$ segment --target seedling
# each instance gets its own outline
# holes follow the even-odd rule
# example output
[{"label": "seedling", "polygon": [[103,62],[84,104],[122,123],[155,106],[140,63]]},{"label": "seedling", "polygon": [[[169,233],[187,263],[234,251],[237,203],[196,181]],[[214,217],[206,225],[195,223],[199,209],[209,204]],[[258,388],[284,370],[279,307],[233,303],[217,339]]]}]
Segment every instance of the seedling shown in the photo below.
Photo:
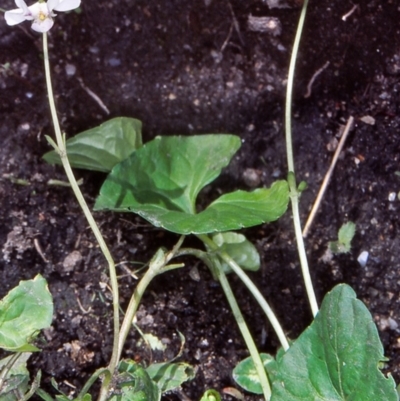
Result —
[{"label": "seedling", "polygon": [[338,240],[329,243],[329,247],[332,253],[337,254],[345,253],[349,253],[351,249],[351,243],[355,234],[356,228],[355,224],[352,221],[347,223],[343,224],[339,230],[338,235]]},{"label": "seedling", "polygon": [[[41,1],[29,7],[21,0],[17,0],[18,9],[6,12],[5,18],[9,26],[30,20],[34,30],[43,33],[43,48],[47,88],[56,139],[47,138],[55,150],[44,157],[50,162],[60,162],[64,167],[67,177],[108,264],[113,298],[113,347],[109,365],[94,372],[75,400],[91,401],[90,388],[98,378],[102,378],[99,400],[125,401],[138,400],[159,401],[163,392],[171,391],[194,376],[194,370],[188,364],[171,361],[147,366],[121,359],[122,351],[140,301],[150,282],[158,275],[183,267],[182,263],[170,263],[176,256],[195,255],[205,262],[221,285],[251,355],[251,360],[246,360],[235,369],[234,378],[249,391],[264,395],[265,400],[279,401],[322,400],[373,400],[397,401],[398,397],[393,379],[382,374],[379,367],[384,358],[376,328],[366,307],[356,299],[354,291],[346,285],[339,285],[326,295],[319,310],[310,275],[301,229],[299,213],[299,198],[306,185],[296,183],[291,134],[291,112],[293,80],[298,49],[308,1],[304,0],[289,70],[285,119],[288,168],[287,180],[276,181],[268,188],[259,188],[251,192],[237,191],[221,195],[203,210],[198,210],[197,201],[202,189],[218,177],[240,146],[240,138],[227,134],[214,134],[186,137],[158,137],[143,145],[141,137],[141,123],[136,119],[116,118],[66,141],[58,120],[51,83],[50,66],[46,33],[54,24],[55,11],[67,11],[80,6],[80,0],[63,0]],[[268,304],[244,270],[257,270],[260,263],[256,249],[242,234],[232,231],[276,220],[286,211],[290,198],[298,250],[304,281],[314,320],[298,339],[290,344],[283,330]],[[132,296],[120,327],[118,282],[113,258],[74,177],[71,165],[108,173],[95,204],[96,210],[136,213],[155,226],[180,235],[176,245],[168,251],[160,247],[149,263]],[[51,324],[52,303],[44,280],[39,277],[33,281],[42,289],[32,288],[12,291],[2,304],[4,308],[0,328],[0,347],[15,352],[38,350],[31,343],[37,331]],[[282,346],[275,357],[260,354],[243,317],[226,275],[235,273],[251,292],[268,318]],[[339,232],[337,248],[348,249],[356,228],[348,226]],[[195,235],[204,243],[204,249],[183,248],[183,243],[186,235]],[[20,382],[12,389],[26,393],[26,371],[22,369]],[[219,393],[209,389],[201,399],[205,401],[220,401]],[[12,372],[12,363],[5,360],[2,378],[20,375]],[[46,401],[54,399],[39,388],[36,393]],[[23,398],[28,399],[38,385],[38,378],[31,389]],[[69,398],[61,393],[55,399],[65,401]],[[21,300],[22,307],[13,308]],[[38,304],[45,308],[36,310]]]}]

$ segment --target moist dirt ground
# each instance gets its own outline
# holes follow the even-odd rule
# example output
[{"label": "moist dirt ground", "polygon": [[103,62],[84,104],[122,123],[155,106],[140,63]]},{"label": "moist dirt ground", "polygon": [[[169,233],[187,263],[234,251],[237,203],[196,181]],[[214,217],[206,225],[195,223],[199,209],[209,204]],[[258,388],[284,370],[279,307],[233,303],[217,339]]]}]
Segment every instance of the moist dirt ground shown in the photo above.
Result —
[{"label": "moist dirt ground", "polygon": [[[293,1],[189,0],[82,0],[81,12],[60,13],[49,37],[53,79],[61,125],[69,137],[119,115],[141,119],[145,142],[159,135],[229,132],[241,136],[242,147],[222,176],[201,196],[205,204],[221,192],[271,184],[276,178],[285,178],[287,172],[283,128],[284,101],[289,58],[301,5]],[[297,178],[309,184],[301,199],[301,218],[304,223],[333,155],[332,149],[349,117],[354,116],[355,123],[337,165],[315,221],[305,241],[318,300],[338,282],[349,283],[370,310],[378,326],[388,359],[387,370],[400,382],[400,225],[399,221],[400,165],[400,8],[397,1],[311,0],[300,50],[294,87],[293,122],[295,160]],[[73,396],[95,369],[107,364],[112,342],[112,318],[106,264],[69,188],[50,184],[48,180],[66,180],[61,168],[48,165],[40,158],[50,148],[44,135],[53,135],[44,81],[41,36],[31,31],[29,22],[11,28],[0,18],[0,237],[1,295],[40,272],[48,281],[55,307],[53,326],[40,337],[41,352],[29,359],[32,372],[43,370],[42,387],[51,392],[50,378],[55,378],[63,391]],[[197,400],[207,388],[223,389],[234,386],[230,372],[237,362],[248,355],[221,289],[202,263],[194,259],[184,259],[185,268],[156,278],[149,288],[138,313],[137,324],[144,333],[152,333],[168,345],[167,352],[152,354],[138,343],[140,335],[132,330],[124,355],[138,361],[167,360],[179,351],[178,329],[186,338],[182,359],[197,367],[196,379],[182,387],[182,392],[167,397]],[[251,275],[278,315],[289,337],[296,338],[313,319],[305,297],[289,211],[280,221],[243,231],[258,248],[262,261],[261,271]],[[121,305],[124,309],[137,281],[126,271],[147,262],[160,246],[171,248],[179,237],[153,227],[133,214],[96,213],[95,217],[119,266]],[[235,277],[229,278],[261,351],[275,353],[279,342],[250,295]],[[326,259],[327,242],[336,239],[339,227],[347,221],[355,222],[357,229],[350,253]],[[77,170],[87,202],[92,206],[105,175]],[[370,254],[364,267],[356,261],[362,250]],[[4,10],[16,7],[11,0],[2,2]],[[188,239],[190,246],[201,246],[193,239]]]}]

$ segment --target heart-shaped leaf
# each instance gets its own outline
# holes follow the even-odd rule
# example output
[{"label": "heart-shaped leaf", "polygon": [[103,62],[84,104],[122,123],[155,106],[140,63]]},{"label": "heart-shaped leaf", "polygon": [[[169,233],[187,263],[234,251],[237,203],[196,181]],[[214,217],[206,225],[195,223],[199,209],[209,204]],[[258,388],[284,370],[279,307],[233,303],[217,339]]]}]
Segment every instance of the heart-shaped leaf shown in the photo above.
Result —
[{"label": "heart-shaped leaf", "polygon": [[53,309],[52,297],[47,287],[47,282],[42,276],[38,275],[33,280],[25,281],[21,281],[19,285],[10,291],[0,302],[0,348],[10,351],[18,352],[27,351],[37,351],[38,349],[30,343],[41,329],[49,327],[52,321]]},{"label": "heart-shaped leaf", "polygon": [[[247,391],[256,394],[263,394],[263,390],[260,383],[259,376],[256,369],[252,357],[247,357],[247,358],[239,362],[237,366],[234,369],[232,373],[233,378],[237,384]],[[260,356],[264,366],[268,370],[268,364],[273,363],[274,358],[268,354],[260,353]]]},{"label": "heart-shaped leaf", "polygon": [[[124,160],[136,150],[142,146],[142,140],[141,131],[142,125],[140,121],[132,118],[118,117],[110,120],[96,127],[83,132],[67,140],[66,143],[67,153],[71,166],[78,168],[104,172],[110,172],[115,165]],[[61,164],[60,158],[57,152],[53,150],[44,155],[42,159],[51,164]]]},{"label": "heart-shaped leaf", "polygon": [[199,191],[218,176],[240,146],[240,138],[232,135],[211,134],[188,137],[159,137],[145,145],[126,160],[115,167],[103,185],[95,205],[95,210],[131,211],[140,215],[154,225],[179,234],[200,234],[238,229],[276,220],[285,212],[289,198],[287,182],[283,181],[276,182],[270,189],[259,189],[252,192],[238,191],[223,195],[201,212],[196,215],[195,202]]},{"label": "heart-shaped leaf", "polygon": [[371,315],[365,305],[357,299],[353,290],[348,285],[338,285],[329,293],[325,297],[320,310],[313,323],[303,332],[286,353],[279,353],[276,362],[270,372],[273,380],[272,396],[271,401],[302,401],[307,400],[330,401],[358,401],[375,400],[398,401],[395,383],[391,376],[385,377],[379,369],[381,362],[385,360],[382,347],[377,330]]},{"label": "heart-shaped leaf", "polygon": [[[234,232],[230,232],[217,233],[212,236],[214,243],[218,246],[219,250],[226,252],[243,270],[256,271],[260,269],[260,257],[256,248],[244,235]],[[224,272],[228,274],[233,271],[227,263],[221,259],[220,262]]]}]

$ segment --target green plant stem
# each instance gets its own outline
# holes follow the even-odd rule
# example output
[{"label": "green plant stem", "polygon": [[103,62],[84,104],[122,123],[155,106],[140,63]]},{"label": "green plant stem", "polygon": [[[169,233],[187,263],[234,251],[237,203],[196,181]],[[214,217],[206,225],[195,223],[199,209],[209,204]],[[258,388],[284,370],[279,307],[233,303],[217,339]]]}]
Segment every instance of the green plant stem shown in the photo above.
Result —
[{"label": "green plant stem", "polygon": [[[64,137],[61,131],[56,109],[53,92],[51,78],[47,38],[47,34],[43,32],[43,43],[44,61],[46,81],[49,102],[55,133],[58,150],[66,175],[77,200],[90,226],[104,256],[107,261],[108,265],[111,285],[113,298],[113,333],[114,337],[113,342],[113,350],[109,365],[110,376],[111,378],[118,363],[119,312],[119,296],[117,276],[114,261],[101,233],[89,209],[77,183],[73,173],[68,159]],[[105,380],[102,387],[107,385],[108,380]]]},{"label": "green plant stem", "polygon": [[297,28],[289,66],[285,110],[285,132],[286,146],[288,169],[290,177],[289,182],[293,219],[297,245],[303,278],[305,285],[307,294],[312,312],[315,317],[318,312],[318,305],[313,287],[310,273],[302,234],[298,203],[299,197],[294,172],[295,174],[292,134],[292,124],[291,120],[292,114],[293,89],[294,77],[298,52],[303,29],[308,4],[308,0],[304,0]]},{"label": "green plant stem", "polygon": [[121,327],[119,337],[118,356],[118,360],[120,359],[123,346],[130,330],[131,330],[133,320],[143,295],[146,289],[150,283],[157,275],[169,270],[184,266],[182,265],[173,265],[167,266],[168,262],[175,256],[182,244],[185,237],[181,236],[178,242],[170,252],[165,254],[159,249],[156,254],[150,262],[148,269],[137,285],[128,305]]},{"label": "green plant stem", "polygon": [[295,172],[294,161],[293,149],[292,142],[292,125],[291,121],[292,111],[292,101],[293,89],[294,77],[298,52],[304,24],[307,9],[308,1],[310,0],[304,0],[303,6],[301,12],[297,28],[291,56],[288,74],[287,87],[286,93],[285,114],[285,126],[286,148],[288,168],[289,172]]},{"label": "green plant stem", "polygon": [[259,290],[252,281],[243,270],[227,253],[223,251],[219,251],[218,247],[211,238],[206,235],[197,235],[212,250],[217,252],[224,261],[229,264],[229,265],[246,286],[255,298],[266,315],[278,338],[281,344],[282,348],[286,351],[289,349],[289,345],[288,341],[280,324],[276,316],[267,302]]},{"label": "green plant stem", "polygon": [[[303,279],[307,294],[313,316],[315,317],[318,313],[319,309],[314,290],[311,277],[306,253],[305,248],[300,219],[299,206],[299,196],[297,188],[293,187],[294,188],[290,188],[290,195],[292,208],[293,220],[298,251],[300,263],[302,271]],[[288,185],[296,185],[294,183]]]},{"label": "green plant stem", "polygon": [[225,274],[220,265],[216,273],[217,273],[219,281],[226,296],[231,309],[242,335],[247,347],[249,351],[257,372],[263,392],[266,401],[270,400],[271,394],[271,390],[266,371],[255,343],[242,314],[236,300]]},{"label": "green plant stem", "polygon": [[100,368],[93,373],[82,389],[78,395],[77,400],[81,400],[88,392],[90,388],[98,378],[102,375],[104,375],[110,382],[111,378],[110,371],[106,368]]}]

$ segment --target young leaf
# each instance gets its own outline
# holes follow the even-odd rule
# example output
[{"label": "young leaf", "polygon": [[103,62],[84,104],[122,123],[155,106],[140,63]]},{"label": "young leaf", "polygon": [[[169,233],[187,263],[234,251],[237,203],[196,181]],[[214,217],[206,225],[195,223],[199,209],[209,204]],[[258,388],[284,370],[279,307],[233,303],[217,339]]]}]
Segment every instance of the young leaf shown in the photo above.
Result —
[{"label": "young leaf", "polygon": [[233,230],[256,225],[275,220],[281,216],[286,210],[289,196],[287,183],[283,181],[275,182],[270,189],[259,189],[252,192],[238,191],[223,195],[201,212],[196,214],[195,206],[196,198],[200,190],[217,177],[240,146],[240,138],[230,135],[202,135],[190,137],[159,137],[145,145],[126,160],[115,167],[103,185],[95,205],[95,210],[131,211],[140,215],[154,225],[179,234],[200,234]]},{"label": "young leaf", "polygon": [[192,366],[186,363],[181,362],[179,363],[163,362],[165,363],[158,363],[152,364],[145,369],[151,379],[156,382],[161,392],[164,393],[178,388],[185,382],[191,380],[195,377],[195,372]]},{"label": "young leaf", "polygon": [[[67,140],[66,143],[67,152],[70,163],[72,167],[105,172],[110,172],[115,165],[124,160],[136,150],[142,146],[142,140],[141,131],[142,125],[140,121],[132,118],[118,117],[110,120],[96,127],[83,132]],[[61,164],[60,158],[57,152],[53,150],[45,154],[42,159],[51,164]]]},{"label": "young leaf", "polygon": [[211,389],[210,389],[206,391],[201,398],[200,401],[221,401],[221,397],[217,390]]},{"label": "young leaf", "polygon": [[278,354],[276,363],[272,364],[271,374],[273,382],[272,395],[271,401],[299,401],[310,400],[333,401],[358,401],[375,400],[398,401],[394,380],[391,376],[385,377],[379,369],[381,362],[385,359],[383,355],[383,348],[371,315],[366,307],[361,301],[357,300],[354,292],[349,286],[341,284],[337,286],[325,296],[321,309],[311,326],[304,331],[287,352]]},{"label": "young leaf", "polygon": [[[258,374],[255,368],[254,363],[251,357],[248,357],[240,362],[233,370],[233,378],[237,384],[241,386],[245,390],[252,393],[257,394],[264,394],[260,383]],[[261,352],[260,356],[264,366],[267,370],[268,365],[275,359],[268,354],[262,353]]]},{"label": "young leaf", "polygon": [[[246,270],[257,271],[260,267],[260,257],[258,252],[254,245],[249,241],[248,241],[244,235],[233,232],[216,233],[212,237],[213,241],[216,243],[220,250],[227,252],[230,257],[241,267]],[[220,261],[225,273],[229,273],[232,271],[228,264],[222,260]]]},{"label": "young leaf", "polygon": [[[29,375],[29,371],[27,370],[26,363],[32,353],[22,353],[11,367],[7,374],[3,379],[2,385],[0,389],[0,401],[16,401],[19,399],[18,394],[25,394],[28,389]],[[2,372],[5,367],[10,364],[11,359],[15,358],[15,354],[7,357],[0,360],[0,369]]]},{"label": "young leaf", "polygon": [[330,242],[329,246],[332,252],[337,254],[340,253],[348,253],[351,248],[351,242],[355,234],[356,226],[353,222],[349,222],[342,225],[338,233],[338,241]]},{"label": "young leaf", "polygon": [[144,368],[133,361],[124,360],[120,362],[118,370],[119,373],[117,379],[119,389],[117,394],[114,395],[108,400],[113,401],[159,401],[161,397],[161,393],[157,385],[150,377]]},{"label": "young leaf", "polygon": [[148,334],[143,334],[143,338],[147,343],[152,351],[165,351],[167,347],[162,342],[159,338],[150,333],[146,333]]},{"label": "young leaf", "polygon": [[53,310],[53,306],[52,297],[48,289],[46,280],[42,276],[38,275],[33,280],[25,281],[21,281],[19,285],[8,293],[0,302],[0,348],[13,352],[34,351],[39,350],[34,346],[29,344],[40,330],[50,326],[52,320]]}]

